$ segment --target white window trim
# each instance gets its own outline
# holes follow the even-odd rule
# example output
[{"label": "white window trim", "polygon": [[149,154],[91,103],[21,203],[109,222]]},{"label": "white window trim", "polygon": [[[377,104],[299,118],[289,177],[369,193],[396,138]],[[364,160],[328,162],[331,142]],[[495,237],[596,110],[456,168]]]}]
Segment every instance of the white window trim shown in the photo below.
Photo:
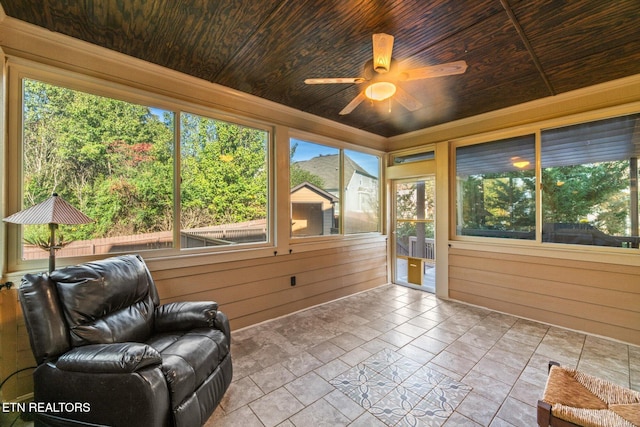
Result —
[{"label": "white window trim", "polygon": [[[339,204],[340,210],[340,218],[344,219],[344,205],[345,190],[344,175],[342,167],[344,166],[344,150],[350,150],[379,157],[378,167],[379,171],[378,186],[379,197],[380,201],[379,205],[380,231],[348,234],[344,233],[344,223],[342,219],[340,222],[339,233],[331,235],[298,237],[292,236],[289,229],[289,244],[293,246],[301,246],[306,243],[317,243],[347,239],[347,240],[377,237],[385,234],[386,227],[384,202],[386,197],[384,181],[384,169],[385,156],[382,152],[331,138],[299,130],[290,130],[289,135],[289,150],[290,148],[291,140],[294,139],[325,146],[339,150],[340,162],[341,169],[339,178],[341,191]],[[289,217],[289,228],[291,222],[291,202],[290,193],[288,193]]]},{"label": "white window trim", "polygon": [[[175,153],[179,153],[179,113],[186,112],[200,115],[210,118],[266,131],[269,135],[266,164],[268,168],[267,229],[267,240],[263,242],[249,243],[236,246],[197,248],[180,248],[176,236],[179,232],[179,217],[180,205],[179,180],[174,178],[174,240],[177,246],[170,249],[159,249],[140,252],[147,259],[171,259],[177,257],[186,257],[196,260],[203,256],[209,257],[213,254],[232,254],[233,259],[251,259],[256,257],[273,256],[275,245],[275,220],[272,212],[275,205],[274,125],[196,104],[194,104],[119,84],[42,64],[21,58],[9,57],[6,64],[8,86],[7,119],[8,134],[7,161],[8,169],[5,176],[9,182],[16,182],[7,191],[7,212],[18,212],[22,207],[22,164],[23,160],[22,147],[22,79],[31,79],[96,95],[175,112],[176,125],[174,147]],[[21,234],[19,226],[9,226],[6,234],[7,240],[7,271],[11,273],[46,269],[48,260],[23,260],[21,256]],[[59,266],[103,258],[108,255],[85,256],[58,258],[57,262]],[[177,154],[174,158],[174,177],[180,176],[180,163]],[[216,262],[222,262],[226,257],[216,257]],[[196,261],[197,264],[212,261],[208,259],[204,261]]]},{"label": "white window trim", "polygon": [[546,129],[579,124],[625,115],[640,113],[640,102],[632,102],[625,104],[591,111],[532,123],[525,126],[501,129],[468,137],[454,139],[449,142],[450,151],[449,174],[451,182],[455,182],[456,176],[456,148],[465,146],[492,142],[503,139],[531,134],[535,134],[536,166],[536,239],[528,241],[524,240],[469,236],[460,236],[456,234],[456,221],[452,219],[457,213],[455,202],[457,194],[457,190],[455,185],[450,186],[450,203],[449,246],[453,248],[503,253],[508,252],[514,254],[542,257],[547,257],[596,262],[603,262],[624,265],[640,265],[640,259],[638,249],[630,248],[615,248],[611,247],[542,242],[542,231],[538,224],[542,224],[541,193],[540,189],[541,163],[540,155],[541,145],[541,131]]}]

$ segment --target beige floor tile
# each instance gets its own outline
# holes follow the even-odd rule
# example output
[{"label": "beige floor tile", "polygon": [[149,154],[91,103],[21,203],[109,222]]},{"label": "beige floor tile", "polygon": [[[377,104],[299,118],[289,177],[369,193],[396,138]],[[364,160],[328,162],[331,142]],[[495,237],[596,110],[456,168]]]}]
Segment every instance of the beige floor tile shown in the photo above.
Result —
[{"label": "beige floor tile", "polygon": [[479,425],[486,426],[490,424],[500,407],[500,403],[489,399],[479,394],[472,391],[458,407],[456,411]]},{"label": "beige floor tile", "polygon": [[[325,426],[375,427],[413,425],[456,427],[530,427],[535,425],[537,399],[542,395],[547,377],[549,360],[553,360],[640,391],[640,348],[451,301],[439,299],[429,293],[394,285],[387,285],[255,326],[232,332],[233,382],[206,426],[265,426],[292,427]],[[15,424],[32,427],[32,422]]]},{"label": "beige floor tile", "polygon": [[265,394],[269,393],[274,390],[295,379],[296,379],[296,376],[285,368],[282,364],[278,363],[249,376]]},{"label": "beige floor tile", "polygon": [[536,407],[522,402],[514,398],[508,397],[503,404],[497,414],[498,417],[518,427],[529,427],[537,425],[536,418]]},{"label": "beige floor tile", "polygon": [[319,400],[291,417],[291,422],[297,427],[311,426],[326,427],[339,427],[349,425],[350,420],[334,407],[325,400]]}]

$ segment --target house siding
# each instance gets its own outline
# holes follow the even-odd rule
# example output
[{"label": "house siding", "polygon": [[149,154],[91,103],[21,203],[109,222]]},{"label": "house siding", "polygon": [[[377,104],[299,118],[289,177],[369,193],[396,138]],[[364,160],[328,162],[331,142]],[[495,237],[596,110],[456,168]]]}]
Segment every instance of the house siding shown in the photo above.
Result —
[{"label": "house siding", "polygon": [[640,266],[628,266],[599,262],[571,260],[537,256],[517,255],[495,252],[451,248],[449,254],[449,296],[454,299],[522,317],[640,345],[640,288],[638,281]]}]

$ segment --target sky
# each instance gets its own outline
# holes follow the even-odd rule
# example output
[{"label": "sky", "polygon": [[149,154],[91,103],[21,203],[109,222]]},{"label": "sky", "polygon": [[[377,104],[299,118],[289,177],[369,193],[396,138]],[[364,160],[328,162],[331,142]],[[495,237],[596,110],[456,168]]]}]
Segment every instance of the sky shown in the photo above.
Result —
[{"label": "sky", "polygon": [[[296,151],[293,160],[294,162],[308,160],[314,157],[321,155],[339,154],[339,149],[319,144],[311,143],[296,139],[292,139],[291,144],[297,144]],[[346,154],[366,171],[375,177],[379,177],[379,158],[373,155],[350,150],[345,150]]]}]

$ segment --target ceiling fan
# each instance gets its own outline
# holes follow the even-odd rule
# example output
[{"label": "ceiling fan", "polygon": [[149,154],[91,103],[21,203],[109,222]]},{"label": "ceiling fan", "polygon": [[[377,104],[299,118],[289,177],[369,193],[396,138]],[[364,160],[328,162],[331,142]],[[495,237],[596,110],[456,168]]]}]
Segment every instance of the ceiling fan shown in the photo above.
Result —
[{"label": "ceiling fan", "polygon": [[361,77],[349,78],[312,78],[304,80],[306,84],[356,84],[369,83],[339,114],[344,115],[351,113],[358,105],[366,99],[381,101],[392,97],[410,111],[414,111],[422,107],[422,103],[398,86],[398,82],[461,74],[467,70],[467,64],[464,60],[400,71],[392,55],[394,37],[383,33],[373,34],[373,58],[365,63]]}]

